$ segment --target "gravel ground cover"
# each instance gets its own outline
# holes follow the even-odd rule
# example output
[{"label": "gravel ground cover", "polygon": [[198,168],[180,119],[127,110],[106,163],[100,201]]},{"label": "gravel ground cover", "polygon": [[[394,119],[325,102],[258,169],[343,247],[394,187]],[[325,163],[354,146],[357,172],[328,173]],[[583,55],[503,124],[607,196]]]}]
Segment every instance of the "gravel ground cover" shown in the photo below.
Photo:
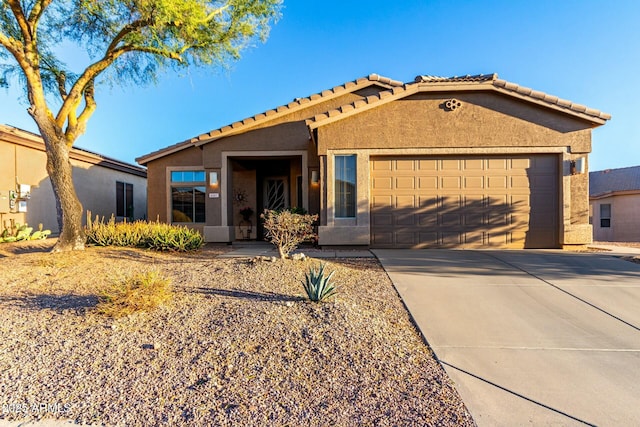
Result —
[{"label": "gravel ground cover", "polygon": [[[327,269],[334,270],[340,293],[323,304],[306,302],[300,282],[310,266],[318,266],[318,260],[265,262],[254,263],[240,259],[215,259],[227,247],[207,247],[198,253],[184,255],[115,248],[90,248],[78,254],[47,254],[54,241],[50,241],[0,245],[0,420],[13,421],[61,419],[90,424],[138,426],[161,425],[308,425],[312,426],[401,425],[475,425],[451,382],[423,342],[383,269],[375,259],[338,259],[327,261]],[[131,273],[156,269],[172,281],[175,294],[170,305],[114,320],[94,312],[100,290]]]}]

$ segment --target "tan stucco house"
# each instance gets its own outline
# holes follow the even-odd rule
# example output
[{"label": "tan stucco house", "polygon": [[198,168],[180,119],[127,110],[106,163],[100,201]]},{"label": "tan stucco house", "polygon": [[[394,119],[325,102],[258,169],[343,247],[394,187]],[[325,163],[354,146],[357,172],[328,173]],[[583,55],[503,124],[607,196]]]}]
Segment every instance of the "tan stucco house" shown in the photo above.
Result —
[{"label": "tan stucco house", "polygon": [[589,177],[590,218],[593,226],[593,238],[597,241],[632,242],[640,242],[640,166],[590,172]]},{"label": "tan stucco house", "polygon": [[591,242],[592,232],[589,222],[587,158],[591,150],[591,130],[610,119],[608,114],[499,79],[496,74],[446,78],[420,75],[410,84],[373,74],[265,112],[138,158],[138,162],[148,168],[148,215],[169,222],[181,222],[201,230],[208,242],[231,242],[238,239],[260,239],[263,235],[255,214],[246,222],[239,211],[248,206],[257,213],[266,208],[299,207],[320,216],[318,231],[320,246],[361,245],[379,248],[466,247],[552,248]]},{"label": "tan stucco house", "polygon": [[[40,136],[24,130],[5,125],[0,125],[0,232],[9,224],[11,219],[20,224],[27,223],[35,228],[41,223],[45,229],[50,229],[54,234],[59,232],[54,194],[46,169],[46,155],[44,143]],[[129,218],[138,219],[146,217],[146,169],[78,148],[72,148],[70,154],[73,171],[73,180],[78,197],[84,209],[108,219],[114,214],[118,219]]]}]

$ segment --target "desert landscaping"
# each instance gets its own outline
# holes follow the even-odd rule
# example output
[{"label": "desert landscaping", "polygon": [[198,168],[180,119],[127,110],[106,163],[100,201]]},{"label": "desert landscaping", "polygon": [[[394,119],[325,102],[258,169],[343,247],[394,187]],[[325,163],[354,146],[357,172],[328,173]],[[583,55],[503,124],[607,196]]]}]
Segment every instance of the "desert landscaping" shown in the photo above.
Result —
[{"label": "desert landscaping", "polygon": [[[78,423],[116,425],[192,424],[199,425],[475,425],[453,385],[417,331],[384,270],[375,259],[332,259],[326,268],[333,271],[338,293],[319,304],[306,299],[301,282],[309,268],[321,262],[310,257],[303,261],[252,262],[248,259],[215,258],[229,247],[206,245],[202,250],[188,254],[164,253],[140,249],[89,247],[84,251],[64,254],[49,254],[55,239],[0,245],[0,328],[3,338],[0,348],[0,394],[3,398],[0,419],[15,421],[46,419],[72,420]],[[105,290],[140,272],[154,272],[170,283],[172,294],[169,302],[155,309],[113,318],[96,309]]]}]

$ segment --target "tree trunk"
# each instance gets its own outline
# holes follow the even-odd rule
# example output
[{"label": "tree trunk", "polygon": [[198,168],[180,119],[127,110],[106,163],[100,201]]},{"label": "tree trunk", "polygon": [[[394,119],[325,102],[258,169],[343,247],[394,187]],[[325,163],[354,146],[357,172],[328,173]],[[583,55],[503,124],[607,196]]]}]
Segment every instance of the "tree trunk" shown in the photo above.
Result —
[{"label": "tree trunk", "polygon": [[86,238],[82,224],[83,208],[76,194],[72,178],[72,168],[69,156],[70,149],[66,144],[65,138],[57,136],[54,132],[50,132],[40,127],[41,135],[46,145],[47,159],[46,167],[53,189],[56,202],[56,207],[58,218],[58,223],[61,224],[60,235],[52,252],[57,252],[73,250],[83,250]]}]

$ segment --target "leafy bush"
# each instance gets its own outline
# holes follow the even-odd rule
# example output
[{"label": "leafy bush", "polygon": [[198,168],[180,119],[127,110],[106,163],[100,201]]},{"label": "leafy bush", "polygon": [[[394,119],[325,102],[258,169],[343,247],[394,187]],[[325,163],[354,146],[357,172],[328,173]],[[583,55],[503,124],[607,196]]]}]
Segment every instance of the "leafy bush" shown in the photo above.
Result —
[{"label": "leafy bush", "polygon": [[336,292],[336,287],[330,281],[335,271],[332,271],[326,278],[324,270],[326,265],[322,262],[318,270],[310,268],[309,272],[305,274],[305,281],[302,282],[308,297],[311,301],[320,301],[332,295]]},{"label": "leafy bush", "polygon": [[261,217],[264,221],[264,227],[266,231],[265,237],[278,248],[279,256],[283,259],[288,257],[289,253],[295,249],[300,244],[306,240],[314,239],[316,235],[313,230],[313,223],[317,221],[318,215],[305,215],[294,213],[289,210],[278,211],[272,210],[265,210]]},{"label": "leafy bush", "polygon": [[157,222],[138,221],[130,222],[116,222],[113,216],[107,222],[97,216],[93,221],[88,211],[86,231],[87,243],[99,246],[114,246],[147,248],[162,251],[171,251],[186,252],[200,249],[204,243],[204,238],[199,232],[183,226],[179,226]]},{"label": "leafy bush", "polygon": [[161,277],[159,273],[155,271],[150,272],[138,273],[125,278],[102,292],[99,296],[99,302],[96,308],[98,313],[111,317],[122,317],[140,311],[148,311],[169,301],[173,297],[169,280]]}]

